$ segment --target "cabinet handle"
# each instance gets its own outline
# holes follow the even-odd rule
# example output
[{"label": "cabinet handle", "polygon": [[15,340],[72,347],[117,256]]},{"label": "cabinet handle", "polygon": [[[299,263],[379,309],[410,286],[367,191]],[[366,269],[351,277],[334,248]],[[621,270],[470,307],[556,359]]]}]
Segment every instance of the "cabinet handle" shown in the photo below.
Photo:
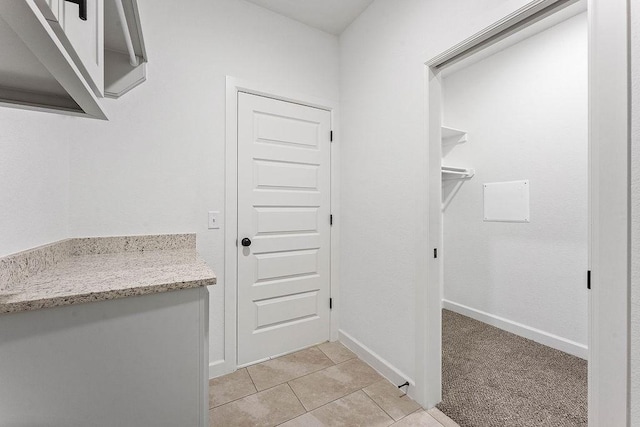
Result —
[{"label": "cabinet handle", "polygon": [[75,4],[79,5],[79,18],[82,20],[86,21],[87,19],[87,0],[64,0]]}]

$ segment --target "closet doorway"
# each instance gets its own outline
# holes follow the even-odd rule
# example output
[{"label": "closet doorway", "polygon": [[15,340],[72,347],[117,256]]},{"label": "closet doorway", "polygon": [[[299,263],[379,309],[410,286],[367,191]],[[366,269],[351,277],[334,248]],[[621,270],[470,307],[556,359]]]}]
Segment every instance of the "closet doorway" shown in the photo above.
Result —
[{"label": "closet doorway", "polygon": [[[428,236],[430,260],[425,268],[427,287],[417,290],[417,302],[423,310],[417,314],[418,338],[417,356],[420,384],[416,394],[428,407],[441,402],[442,305],[487,322],[566,353],[588,358],[588,419],[590,425],[627,425],[628,335],[628,168],[627,33],[626,10],[623,1],[588,1],[588,61],[588,81],[583,101],[588,98],[587,125],[582,134],[582,153],[568,152],[570,145],[549,145],[549,140],[563,141],[580,123],[551,126],[547,133],[543,123],[512,134],[516,120],[535,122],[538,114],[526,111],[536,103],[522,97],[508,102],[509,108],[485,106],[483,112],[468,109],[480,90],[491,90],[478,81],[461,92],[463,85],[471,83],[471,74],[465,80],[463,60],[478,67],[484,62],[504,55],[507,38],[515,35],[520,43],[531,44],[546,34],[587,19],[581,12],[585,9],[584,1],[535,1],[426,63],[427,69],[429,161]],[[534,73],[512,83],[505,79],[495,80],[493,91],[508,94],[513,83],[535,95],[553,99],[553,88],[545,84],[534,90],[535,79],[555,72],[544,52],[524,70]],[[480,248],[473,243],[469,214],[474,214],[493,242]],[[574,82],[570,77],[555,92],[568,110],[580,109],[578,98],[559,94]],[[550,197],[550,203],[543,207],[543,199],[551,193],[585,185],[582,196]],[[556,208],[567,223],[547,228],[544,219]],[[492,142],[501,141],[506,148],[492,156],[478,151]],[[511,237],[527,228],[534,229],[541,228],[526,238],[526,244],[516,244]],[[488,276],[468,273],[474,263],[489,271]],[[548,285],[560,274],[556,282],[571,283],[569,291]],[[537,167],[530,164],[546,145],[546,153]],[[567,156],[575,156],[573,165],[555,168]],[[560,105],[552,102],[537,111],[550,112]],[[527,379],[526,369],[512,375],[515,380]],[[557,392],[563,385],[547,380],[550,390]],[[525,145],[530,137],[539,144],[530,150]],[[455,99],[463,106],[456,111],[448,104]],[[495,125],[489,130],[485,122],[493,115]],[[539,24],[556,21],[541,33]],[[462,264],[452,256],[456,252],[465,256]],[[546,267],[554,274],[535,276]],[[568,175],[583,176],[576,182],[569,182]],[[488,278],[494,289],[480,287]],[[455,80],[458,72],[458,89],[446,82]],[[459,288],[447,288],[447,283],[458,282]],[[482,390],[476,390],[477,398],[482,399]],[[572,236],[562,240],[562,232]],[[529,252],[517,256],[524,247]]]},{"label": "closet doorway", "polygon": [[443,315],[442,319],[443,399],[437,407],[462,426],[541,426],[541,419],[548,425],[563,427],[587,426],[588,232],[588,43],[586,11],[578,3],[442,71],[442,258]]}]

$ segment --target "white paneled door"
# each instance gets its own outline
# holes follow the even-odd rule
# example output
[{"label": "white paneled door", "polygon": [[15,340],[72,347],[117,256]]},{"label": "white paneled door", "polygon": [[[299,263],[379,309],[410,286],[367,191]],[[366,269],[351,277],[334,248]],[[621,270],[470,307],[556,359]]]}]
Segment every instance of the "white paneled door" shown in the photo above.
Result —
[{"label": "white paneled door", "polygon": [[238,108],[238,366],[295,350],[327,340],[330,332],[330,113],[324,110],[239,92]]}]

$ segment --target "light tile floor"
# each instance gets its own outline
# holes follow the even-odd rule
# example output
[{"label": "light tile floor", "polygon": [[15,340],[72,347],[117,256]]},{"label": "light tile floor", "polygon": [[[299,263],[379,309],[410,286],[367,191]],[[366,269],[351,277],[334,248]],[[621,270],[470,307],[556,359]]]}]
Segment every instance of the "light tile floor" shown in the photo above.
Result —
[{"label": "light tile floor", "polygon": [[315,427],[332,426],[365,427],[388,426],[409,427],[416,426],[439,427],[454,427],[458,425],[437,409],[425,411],[416,403],[340,343],[326,343],[241,369],[231,374],[210,381],[210,426],[252,427],[257,426]]}]

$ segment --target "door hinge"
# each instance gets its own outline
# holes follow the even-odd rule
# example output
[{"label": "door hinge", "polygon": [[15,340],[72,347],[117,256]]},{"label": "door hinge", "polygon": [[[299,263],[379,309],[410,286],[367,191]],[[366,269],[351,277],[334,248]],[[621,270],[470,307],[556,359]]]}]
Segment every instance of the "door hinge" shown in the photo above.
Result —
[{"label": "door hinge", "polygon": [[589,269],[587,272],[587,289],[590,290],[591,288],[591,272]]},{"label": "door hinge", "polygon": [[330,142],[333,142],[333,130],[331,130],[330,133]]},{"label": "door hinge", "polygon": [[331,213],[330,218],[330,225],[333,225],[333,216]]},{"label": "door hinge", "polygon": [[434,248],[433,253],[433,257],[436,258],[438,257],[437,250],[437,248]]},{"label": "door hinge", "polygon": [[332,302],[332,298],[330,298],[329,301],[329,307],[331,310],[333,305]]}]

